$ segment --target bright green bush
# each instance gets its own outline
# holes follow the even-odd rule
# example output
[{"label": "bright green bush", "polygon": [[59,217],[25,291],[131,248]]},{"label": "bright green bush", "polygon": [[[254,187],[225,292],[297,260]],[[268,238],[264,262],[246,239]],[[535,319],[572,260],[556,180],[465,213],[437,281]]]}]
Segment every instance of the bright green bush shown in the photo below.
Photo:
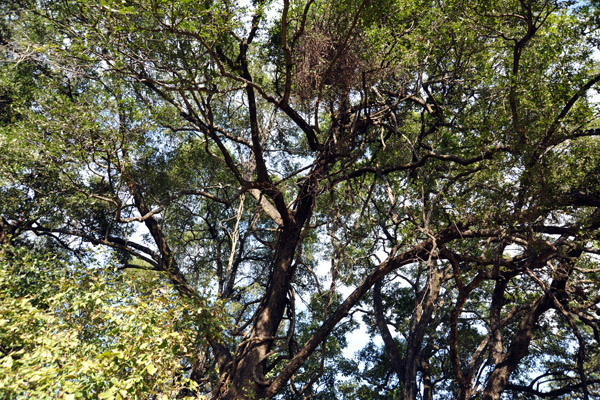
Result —
[{"label": "bright green bush", "polygon": [[77,265],[69,265],[55,257],[47,255],[40,256],[18,249],[6,250],[0,261],[0,398],[7,399],[119,399],[174,398],[185,387],[191,385],[184,371],[188,353],[194,344],[196,333],[193,326],[186,323],[188,316],[197,311],[173,294],[172,289],[156,275],[115,272],[111,268],[84,269]]}]

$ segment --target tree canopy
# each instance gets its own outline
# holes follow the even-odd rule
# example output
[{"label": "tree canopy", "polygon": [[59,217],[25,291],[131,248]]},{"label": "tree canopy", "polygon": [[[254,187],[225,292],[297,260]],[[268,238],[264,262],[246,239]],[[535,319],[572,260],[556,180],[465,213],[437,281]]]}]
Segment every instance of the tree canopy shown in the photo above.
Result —
[{"label": "tree canopy", "polygon": [[[600,397],[600,130],[598,105],[600,14],[597,1],[545,0],[252,0],[4,0],[0,8],[0,395],[8,398],[266,399],[590,399]],[[351,358],[343,350],[360,326],[371,339]]]}]

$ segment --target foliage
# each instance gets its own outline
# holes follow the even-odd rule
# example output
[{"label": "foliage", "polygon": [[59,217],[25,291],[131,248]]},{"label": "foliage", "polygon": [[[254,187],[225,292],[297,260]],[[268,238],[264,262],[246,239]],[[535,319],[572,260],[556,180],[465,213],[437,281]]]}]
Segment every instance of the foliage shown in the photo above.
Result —
[{"label": "foliage", "polygon": [[[598,266],[600,217],[597,47],[600,33],[598,2],[562,0],[292,0],[273,1],[105,0],[11,0],[0,4],[0,239],[6,247],[3,275],[3,331],[19,329],[20,344],[3,332],[3,368],[10,369],[4,385],[16,397],[28,389],[51,395],[146,397],[207,396],[217,400],[249,398],[324,398],[481,399],[553,397],[590,399],[600,394]],[[350,360],[342,352],[361,324],[371,340]],[[21,270],[35,277],[35,291],[25,292]],[[68,375],[87,364],[85,380]],[[40,375],[35,387],[19,378]],[[89,255],[101,247],[103,255],[95,262]]]},{"label": "foliage", "polygon": [[193,357],[190,352],[198,339],[197,328],[190,321],[190,316],[200,311],[174,297],[172,287],[155,275],[116,272],[93,266],[94,262],[88,261],[85,266],[73,264],[68,265],[56,256],[37,254],[14,248],[4,250],[0,270],[0,348],[2,352],[0,394],[2,398],[77,399],[95,398],[106,399],[172,398],[187,386],[197,387],[196,383],[189,381],[181,360]]}]

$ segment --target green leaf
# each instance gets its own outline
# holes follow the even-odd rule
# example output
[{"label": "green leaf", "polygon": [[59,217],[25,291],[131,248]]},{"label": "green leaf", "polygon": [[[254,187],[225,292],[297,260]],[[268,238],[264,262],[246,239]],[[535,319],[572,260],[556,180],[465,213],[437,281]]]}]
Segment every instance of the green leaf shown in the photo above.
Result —
[{"label": "green leaf", "polygon": [[114,386],[99,394],[98,397],[101,399],[111,400],[115,398],[115,388]]},{"label": "green leaf", "polygon": [[13,359],[11,355],[7,355],[9,356],[5,357],[2,363],[2,366],[5,368],[10,369],[13,365]]},{"label": "green leaf", "polygon": [[153,362],[151,360],[147,367],[147,371],[150,375],[154,375],[156,373],[157,369]]}]

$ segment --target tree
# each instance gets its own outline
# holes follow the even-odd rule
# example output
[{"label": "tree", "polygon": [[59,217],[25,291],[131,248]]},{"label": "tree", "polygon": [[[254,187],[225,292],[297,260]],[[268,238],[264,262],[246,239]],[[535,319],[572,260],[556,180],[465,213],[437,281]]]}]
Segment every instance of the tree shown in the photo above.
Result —
[{"label": "tree", "polygon": [[[419,0],[198,2],[181,0],[13,1],[4,6],[0,180],[2,184],[0,239],[10,247],[41,247],[85,261],[97,246],[109,248],[118,270],[151,270],[169,280],[181,298],[214,311],[195,314],[198,337],[192,354],[179,355],[196,387],[187,390],[216,399],[321,397],[498,399],[503,396],[591,398],[600,392],[597,253],[600,212],[597,106],[591,94],[600,80],[594,55],[598,32],[596,3],[552,0],[436,1]],[[341,350],[360,313],[384,346],[367,345],[360,364],[343,358]],[[341,372],[356,379],[343,381]]]},{"label": "tree", "polygon": [[88,268],[94,263],[88,261],[86,267],[64,266],[59,257],[31,254],[26,249],[7,249],[0,273],[0,349],[4,358],[1,365],[0,394],[3,398],[56,398],[145,399],[153,394],[160,398],[174,398],[180,393],[191,392],[198,384],[188,379],[181,361],[187,354],[187,348],[196,345],[194,323],[188,318],[206,319],[199,316],[203,310],[182,302],[164,282],[156,279],[152,286],[142,274],[103,274]]}]

